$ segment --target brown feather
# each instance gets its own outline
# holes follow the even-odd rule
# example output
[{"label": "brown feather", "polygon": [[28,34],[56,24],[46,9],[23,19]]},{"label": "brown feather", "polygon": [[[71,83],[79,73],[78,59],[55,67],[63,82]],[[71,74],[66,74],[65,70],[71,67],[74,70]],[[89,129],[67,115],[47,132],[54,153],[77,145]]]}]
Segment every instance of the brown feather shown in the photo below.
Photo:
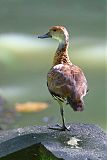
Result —
[{"label": "brown feather", "polygon": [[[47,79],[48,88],[51,93],[58,96],[64,98],[62,99],[67,99],[68,102],[73,108],[75,110],[79,107],[80,107],[80,104],[81,104],[82,105],[81,108],[83,108],[83,103],[82,100],[83,96],[85,96],[87,89],[87,82],[85,77],[83,73],[80,68],[74,65],[70,64],[60,64],[51,68],[51,69],[48,74]],[[76,109],[76,103],[77,105],[78,103],[77,107]],[[80,102],[81,100],[81,103]]]}]

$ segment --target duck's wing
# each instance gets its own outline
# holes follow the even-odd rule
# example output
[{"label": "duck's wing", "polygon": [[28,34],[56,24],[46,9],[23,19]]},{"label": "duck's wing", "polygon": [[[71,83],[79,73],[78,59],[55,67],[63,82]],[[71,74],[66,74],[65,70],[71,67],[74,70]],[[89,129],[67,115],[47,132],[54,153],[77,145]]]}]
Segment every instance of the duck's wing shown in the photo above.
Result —
[{"label": "duck's wing", "polygon": [[61,64],[57,65],[53,67],[52,68],[49,72],[47,76],[47,82],[48,88],[51,94],[56,97],[60,97],[64,99],[65,98],[69,97],[76,98],[85,96],[85,95],[87,91],[87,82],[85,77],[83,73],[80,68],[74,65],[66,65]]}]

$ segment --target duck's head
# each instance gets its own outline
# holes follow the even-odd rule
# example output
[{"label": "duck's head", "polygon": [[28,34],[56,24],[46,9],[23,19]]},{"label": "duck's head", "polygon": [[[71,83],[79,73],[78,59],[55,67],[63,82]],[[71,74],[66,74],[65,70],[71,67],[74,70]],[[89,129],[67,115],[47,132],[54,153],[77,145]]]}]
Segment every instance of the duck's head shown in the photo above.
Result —
[{"label": "duck's head", "polygon": [[44,39],[42,38],[53,38],[59,40],[60,42],[63,41],[68,40],[69,36],[67,31],[65,27],[61,26],[54,26],[50,27],[49,31],[47,31],[49,32],[43,35],[38,36],[38,38]]}]

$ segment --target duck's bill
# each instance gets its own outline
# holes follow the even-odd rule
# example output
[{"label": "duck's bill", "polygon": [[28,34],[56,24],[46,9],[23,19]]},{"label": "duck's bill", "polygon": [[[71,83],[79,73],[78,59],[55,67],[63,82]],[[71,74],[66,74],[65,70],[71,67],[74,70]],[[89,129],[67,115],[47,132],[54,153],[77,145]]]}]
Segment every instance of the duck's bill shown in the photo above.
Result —
[{"label": "duck's bill", "polygon": [[52,38],[52,37],[49,32],[43,35],[39,35],[38,38],[44,39],[45,38]]}]

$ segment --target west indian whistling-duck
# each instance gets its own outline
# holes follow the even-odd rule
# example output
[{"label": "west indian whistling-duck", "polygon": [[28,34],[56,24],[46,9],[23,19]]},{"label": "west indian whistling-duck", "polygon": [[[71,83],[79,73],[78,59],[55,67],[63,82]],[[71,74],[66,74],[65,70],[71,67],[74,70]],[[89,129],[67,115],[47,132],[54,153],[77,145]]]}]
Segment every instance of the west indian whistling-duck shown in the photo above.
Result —
[{"label": "west indian whistling-duck", "polygon": [[84,105],[83,98],[86,94],[88,90],[87,87],[87,81],[81,69],[77,66],[73,64],[72,63],[69,58],[68,54],[69,36],[69,35],[65,27],[61,26],[52,26],[46,34],[38,36],[38,38],[42,38],[40,39],[47,38],[53,38],[58,40],[59,41],[59,45],[57,49],[54,57],[53,64],[47,75],[47,84],[49,91],[51,94],[59,104],[60,106],[60,111],[62,119],[62,126],[59,128],[51,128],[50,126],[50,129],[57,129],[63,131],[68,130],[68,129],[65,125],[64,119],[63,108],[63,103],[64,101],[72,107],[74,111],[83,111]]}]

